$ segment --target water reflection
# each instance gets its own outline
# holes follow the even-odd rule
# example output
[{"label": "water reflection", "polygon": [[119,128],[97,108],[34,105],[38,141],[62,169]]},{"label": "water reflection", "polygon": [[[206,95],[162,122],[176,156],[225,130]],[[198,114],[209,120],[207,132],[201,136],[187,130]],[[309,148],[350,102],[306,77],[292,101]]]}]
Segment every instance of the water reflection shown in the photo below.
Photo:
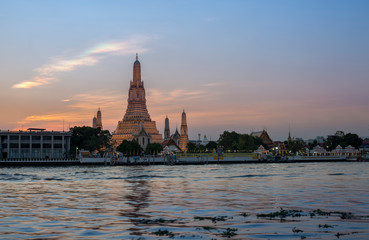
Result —
[{"label": "water reflection", "polygon": [[142,235],[141,228],[137,227],[138,223],[138,219],[144,218],[148,218],[151,216],[146,213],[143,213],[142,210],[149,207],[150,187],[149,180],[144,178],[136,178],[135,173],[133,168],[133,172],[129,172],[128,177],[124,181],[126,182],[125,186],[128,188],[123,190],[124,194],[124,199],[126,203],[129,207],[119,210],[121,216],[128,218],[132,225],[127,230],[131,232],[132,235]]},{"label": "water reflection", "polygon": [[[349,233],[349,238],[364,239],[369,236],[368,229],[369,219],[343,219],[332,217],[322,217],[291,219],[284,222],[257,218],[256,214],[278,211],[281,207],[287,209],[299,209],[307,213],[315,209],[349,212],[362,216],[369,216],[369,196],[367,172],[369,168],[369,163],[311,163],[309,164],[281,164],[277,166],[272,164],[180,166],[112,167],[86,167],[32,168],[0,168],[0,233],[5,239],[44,238],[74,238],[93,239],[134,238],[157,239],[153,232],[159,229],[165,229],[174,233],[174,238],[197,239],[221,238],[221,232],[228,228],[238,228],[236,239],[296,238],[300,236],[292,232],[293,226],[302,229],[312,238],[333,239],[336,232]],[[160,218],[174,221],[160,224],[141,224],[138,219],[158,219]],[[201,217],[227,216],[226,221],[195,220],[194,216]],[[318,224],[335,225],[333,229],[319,229]],[[245,212],[249,215],[245,217],[239,214]],[[216,228],[209,231],[202,227]]]}]

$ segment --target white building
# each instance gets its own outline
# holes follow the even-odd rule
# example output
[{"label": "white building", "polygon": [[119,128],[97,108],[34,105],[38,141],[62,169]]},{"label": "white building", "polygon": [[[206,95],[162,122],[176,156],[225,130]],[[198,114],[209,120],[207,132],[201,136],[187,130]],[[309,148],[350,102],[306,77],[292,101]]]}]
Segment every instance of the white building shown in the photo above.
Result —
[{"label": "white building", "polygon": [[69,157],[70,151],[71,132],[45,131],[45,129],[34,128],[30,128],[26,131],[0,131],[0,158],[65,158]]}]

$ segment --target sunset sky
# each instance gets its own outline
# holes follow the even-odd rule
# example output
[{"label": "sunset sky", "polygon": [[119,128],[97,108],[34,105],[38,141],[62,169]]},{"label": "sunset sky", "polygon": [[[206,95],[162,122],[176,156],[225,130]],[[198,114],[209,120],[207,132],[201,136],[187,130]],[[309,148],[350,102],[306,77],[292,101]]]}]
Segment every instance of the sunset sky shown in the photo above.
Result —
[{"label": "sunset sky", "polygon": [[159,132],[163,133],[165,115],[169,117],[172,133],[179,124],[183,108],[187,113],[190,139],[196,139],[199,132],[215,141],[224,130],[248,133],[266,128],[273,140],[287,140],[289,125],[293,137],[310,138],[332,134],[339,130],[369,137],[369,1],[345,0],[266,1],[262,0],[245,1],[130,1],[106,0],[102,1],[0,0],[0,103],[1,108],[0,129],[25,129],[31,127],[42,127],[48,130],[61,130],[70,126],[91,125],[96,110],[101,106],[104,128],[113,131],[124,115],[127,105],[127,97],[136,51],[141,62],[142,78],[145,83],[148,109],[152,119],[157,122]]}]

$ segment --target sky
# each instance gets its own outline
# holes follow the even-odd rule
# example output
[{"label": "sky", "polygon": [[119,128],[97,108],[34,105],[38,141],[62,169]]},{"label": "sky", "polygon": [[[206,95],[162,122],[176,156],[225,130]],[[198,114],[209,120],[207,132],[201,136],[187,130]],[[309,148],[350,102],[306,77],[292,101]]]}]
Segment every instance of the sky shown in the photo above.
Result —
[{"label": "sky", "polygon": [[172,133],[179,127],[182,110],[186,111],[190,139],[197,139],[199,134],[215,141],[223,131],[235,131],[249,134],[253,131],[266,129],[273,140],[287,140],[289,128],[292,136],[307,139],[333,134],[338,130],[369,137],[369,1],[347,0],[303,0],[299,1],[245,0],[160,1],[76,0],[0,0],[0,108],[1,112],[0,130],[14,130],[40,127],[55,131],[83,125],[90,126],[97,109],[101,107],[103,128],[114,132],[119,120],[123,119],[127,106],[127,98],[136,52],[141,63],[142,79],[145,84],[148,110],[152,120],[156,121],[159,132],[163,134],[165,115],[169,118]]}]

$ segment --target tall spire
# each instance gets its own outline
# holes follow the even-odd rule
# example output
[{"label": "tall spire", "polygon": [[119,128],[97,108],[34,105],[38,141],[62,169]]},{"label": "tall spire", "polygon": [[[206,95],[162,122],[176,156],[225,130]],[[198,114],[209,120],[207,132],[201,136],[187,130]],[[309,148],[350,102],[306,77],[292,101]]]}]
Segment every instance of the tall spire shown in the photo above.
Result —
[{"label": "tall spire", "polygon": [[125,121],[134,120],[147,121],[151,121],[147,108],[146,103],[145,90],[143,82],[141,80],[141,72],[140,63],[137,59],[139,58],[136,54],[136,60],[133,65],[133,81],[131,81],[128,96],[128,104],[126,113],[123,120]]},{"label": "tall spire", "polygon": [[165,122],[164,136],[164,140],[168,140],[170,138],[170,134],[169,121],[168,117],[166,115]]},{"label": "tall spire", "polygon": [[140,62],[138,60],[138,55],[136,52],[136,61],[134,62],[133,71],[133,83],[138,86],[140,85],[141,81],[141,71]]},{"label": "tall spire", "polygon": [[102,122],[102,115],[100,109],[100,108],[99,106],[97,113],[96,123],[96,127],[100,127],[101,131],[103,129]]},{"label": "tall spire", "polygon": [[181,131],[180,144],[179,146],[183,152],[187,152],[187,145],[189,141],[188,136],[188,130],[187,123],[186,114],[183,110],[181,122]]}]

